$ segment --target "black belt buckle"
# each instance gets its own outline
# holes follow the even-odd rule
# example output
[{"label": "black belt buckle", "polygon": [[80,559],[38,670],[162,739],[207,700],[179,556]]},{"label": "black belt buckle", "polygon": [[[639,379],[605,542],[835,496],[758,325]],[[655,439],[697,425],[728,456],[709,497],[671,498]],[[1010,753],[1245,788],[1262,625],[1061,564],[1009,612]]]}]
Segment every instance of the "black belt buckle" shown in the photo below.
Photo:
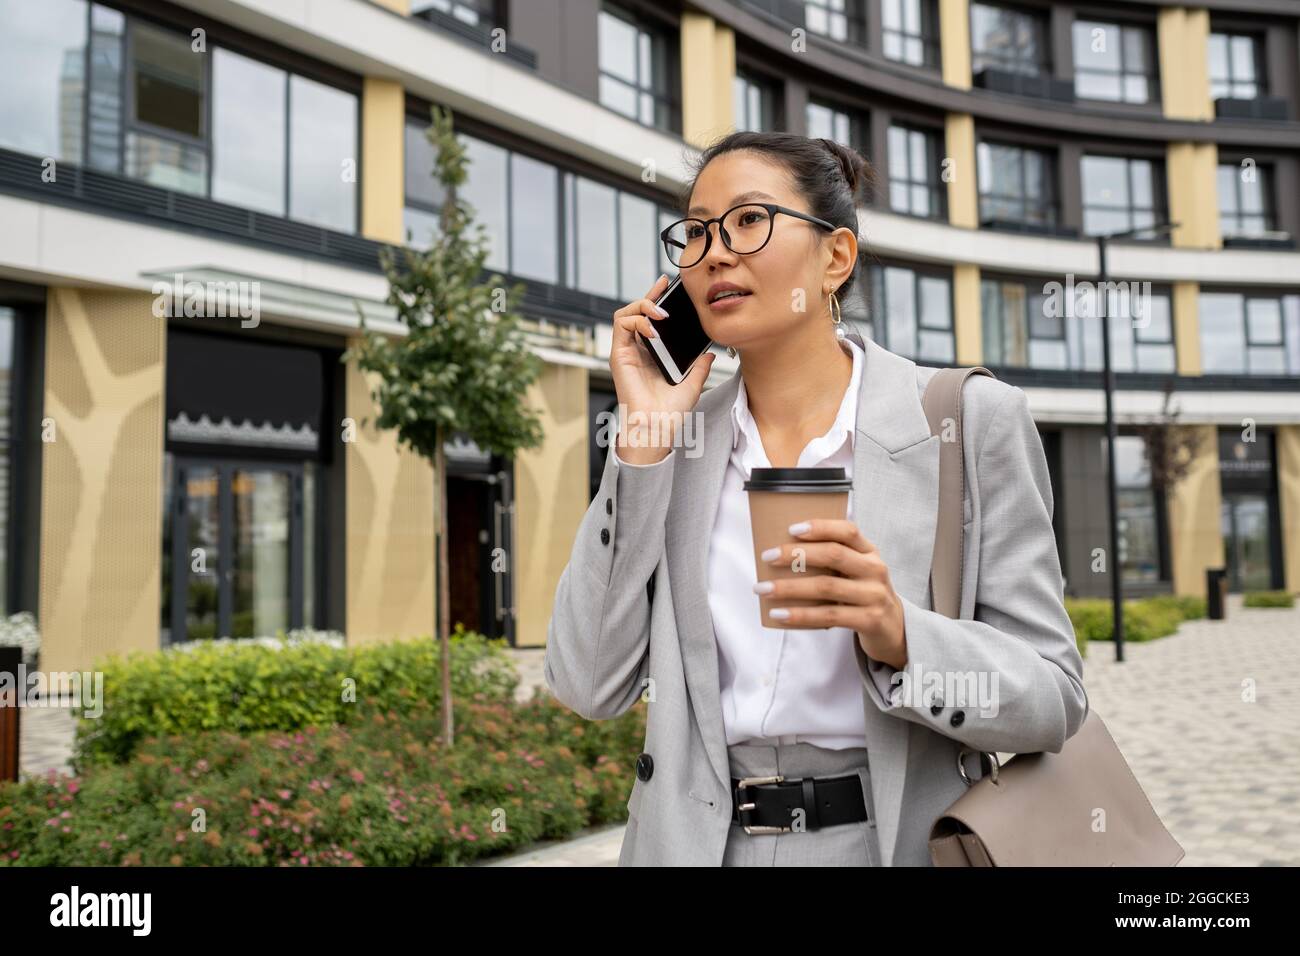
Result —
[{"label": "black belt buckle", "polygon": [[[745,825],[743,814],[756,808],[756,804],[751,802],[738,802],[737,809],[741,816],[742,826],[747,834],[764,833],[762,834],[793,832],[791,827],[780,827],[753,825]],[[740,779],[737,785],[737,795],[739,801],[744,799],[743,791],[746,787],[783,782],[786,778],[780,775],[761,777],[748,777]]]}]

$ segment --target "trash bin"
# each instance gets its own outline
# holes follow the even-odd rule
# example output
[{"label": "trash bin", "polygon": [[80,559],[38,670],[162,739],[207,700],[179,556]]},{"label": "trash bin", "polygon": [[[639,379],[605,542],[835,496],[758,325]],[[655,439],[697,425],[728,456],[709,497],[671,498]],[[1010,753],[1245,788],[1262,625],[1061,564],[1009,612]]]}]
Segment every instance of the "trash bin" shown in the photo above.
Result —
[{"label": "trash bin", "polygon": [[1225,620],[1226,614],[1228,589],[1229,585],[1227,568],[1208,568],[1206,572],[1207,592],[1207,618],[1213,620]]}]

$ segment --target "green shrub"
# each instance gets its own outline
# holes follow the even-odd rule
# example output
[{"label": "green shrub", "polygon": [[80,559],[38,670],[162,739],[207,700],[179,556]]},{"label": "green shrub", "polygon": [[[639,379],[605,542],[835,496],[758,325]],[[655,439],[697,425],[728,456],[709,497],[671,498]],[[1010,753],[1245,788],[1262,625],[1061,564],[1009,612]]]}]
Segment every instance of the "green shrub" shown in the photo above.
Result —
[{"label": "green shrub", "polygon": [[[146,735],[184,735],[221,730],[243,734],[259,731],[285,731],[347,723],[372,712],[400,711],[420,700],[441,706],[441,652],[437,641],[426,639],[342,648],[320,643],[291,644],[278,649],[255,643],[201,643],[190,648],[110,658],[98,668],[104,672],[103,715],[78,720],[74,766],[79,770],[91,761],[125,761]],[[451,639],[452,699],[465,700],[480,692],[488,700],[509,700],[519,679],[499,640],[491,641],[458,625]],[[344,694],[355,687],[354,702]]]},{"label": "green shrub", "polygon": [[[1173,634],[1181,621],[1206,617],[1206,602],[1204,598],[1193,596],[1162,595],[1149,598],[1125,600],[1125,640],[1137,642],[1146,641]],[[1112,601],[1102,598],[1066,598],[1065,605],[1075,627],[1077,639],[1082,643],[1092,640],[1111,641],[1113,637]]]},{"label": "green shrub", "polygon": [[1284,590],[1275,590],[1271,591],[1248,591],[1243,594],[1243,607],[1272,608],[1290,608],[1295,606],[1294,595]]},{"label": "green shrub", "polygon": [[583,827],[625,819],[634,761],[644,741],[646,707],[639,704],[617,720],[588,722],[544,694],[523,705],[478,694],[458,702],[455,747],[440,746],[441,704],[423,695],[389,708],[373,707],[347,724],[242,734],[223,729],[141,738],[127,762],[94,764],[78,777],[51,776],[0,786],[0,865],[62,866],[67,865],[451,865],[515,850],[540,839],[567,837]]}]

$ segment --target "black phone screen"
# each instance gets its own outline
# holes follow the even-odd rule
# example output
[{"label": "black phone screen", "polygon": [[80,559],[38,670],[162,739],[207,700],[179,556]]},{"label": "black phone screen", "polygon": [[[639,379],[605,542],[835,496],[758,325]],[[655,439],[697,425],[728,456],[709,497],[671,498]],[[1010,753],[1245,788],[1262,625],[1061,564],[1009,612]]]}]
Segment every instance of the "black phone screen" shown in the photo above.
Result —
[{"label": "black phone screen", "polygon": [[652,326],[681,372],[685,374],[693,363],[710,346],[711,340],[704,330],[694,306],[683,284],[678,282],[659,304],[670,316],[666,319],[650,317]]}]

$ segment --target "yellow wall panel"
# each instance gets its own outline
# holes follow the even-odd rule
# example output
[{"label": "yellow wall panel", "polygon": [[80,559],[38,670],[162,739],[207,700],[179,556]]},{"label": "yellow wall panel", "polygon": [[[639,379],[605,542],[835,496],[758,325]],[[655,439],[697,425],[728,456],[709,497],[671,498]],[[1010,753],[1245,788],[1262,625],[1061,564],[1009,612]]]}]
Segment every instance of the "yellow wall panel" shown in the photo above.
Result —
[{"label": "yellow wall panel", "polygon": [[346,384],[346,414],[355,424],[355,440],[345,443],[346,495],[346,633],[349,644],[372,643],[434,634],[435,500],[434,468],[408,449],[399,449],[395,431],[377,429],[374,422],[377,413],[364,375],[353,362],[348,364]]},{"label": "yellow wall panel", "polygon": [[970,89],[972,85],[969,0],[939,0],[939,20],[943,83],[962,89]]},{"label": "yellow wall panel", "polygon": [[40,612],[44,670],[88,670],[110,653],[158,650],[160,632],[160,583],[166,322],[153,316],[149,294],[51,288],[48,297],[43,418],[53,420],[54,441],[42,444]]},{"label": "yellow wall panel", "polygon": [[1283,583],[1285,589],[1293,593],[1300,594],[1300,425],[1287,425],[1276,428],[1278,463],[1279,496],[1284,574]]},{"label": "yellow wall panel", "polygon": [[1218,460],[1217,429],[1212,425],[1194,425],[1202,434],[1200,452],[1193,462],[1188,474],[1173,490],[1168,497],[1168,520],[1174,594],[1205,596],[1205,572],[1208,567],[1225,567],[1225,556],[1221,531],[1221,494]]},{"label": "yellow wall panel", "polygon": [[403,213],[405,200],[404,193],[404,91],[400,83],[366,76],[363,85],[362,120],[362,235],[373,240],[401,244],[404,240]]},{"label": "yellow wall panel", "polygon": [[[980,268],[972,264],[958,263],[953,268],[953,306],[956,362],[958,366],[970,367],[981,365],[983,361],[982,348],[982,324],[980,290]],[[994,321],[994,317],[989,317],[989,321]]]},{"label": "yellow wall panel", "polygon": [[517,453],[514,465],[516,516],[516,599],[519,646],[544,646],[556,588],[570,558],[577,530],[589,506],[589,374],[585,368],[548,363],[527,395],[527,405],[538,410],[544,433],[544,445]]},{"label": "yellow wall panel", "polygon": [[949,175],[948,187],[949,220],[952,225],[967,228],[977,228],[979,224],[977,178],[975,123],[970,114],[947,114],[945,122],[945,149]]}]

